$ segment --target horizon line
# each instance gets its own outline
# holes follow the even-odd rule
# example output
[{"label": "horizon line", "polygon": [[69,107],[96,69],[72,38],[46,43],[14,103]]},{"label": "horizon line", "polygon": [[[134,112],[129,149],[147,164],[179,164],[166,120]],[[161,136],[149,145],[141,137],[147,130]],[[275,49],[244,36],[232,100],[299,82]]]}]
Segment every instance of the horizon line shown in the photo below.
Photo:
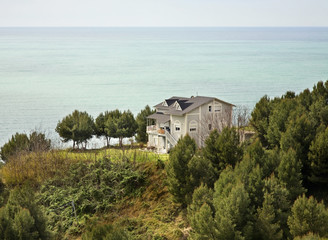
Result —
[{"label": "horizon line", "polygon": [[327,28],[328,26],[328,25],[324,26],[0,26],[0,28]]}]

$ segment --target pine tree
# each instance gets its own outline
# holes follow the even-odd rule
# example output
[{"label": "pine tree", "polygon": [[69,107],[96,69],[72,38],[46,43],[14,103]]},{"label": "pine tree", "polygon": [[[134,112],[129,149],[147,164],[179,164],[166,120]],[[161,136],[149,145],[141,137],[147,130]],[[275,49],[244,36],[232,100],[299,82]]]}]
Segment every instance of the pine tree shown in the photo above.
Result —
[{"label": "pine tree", "polygon": [[298,198],[294,203],[291,209],[291,214],[288,218],[288,225],[290,229],[291,234],[295,237],[297,236],[301,236],[305,235],[310,232],[317,234],[321,237],[328,237],[328,212],[323,203],[324,202],[319,202],[311,195],[308,199],[304,194]]},{"label": "pine tree", "polygon": [[305,193],[305,190],[302,185],[302,180],[301,165],[300,161],[296,158],[296,153],[293,149],[289,149],[287,153],[283,152],[282,155],[280,164],[278,168],[278,177],[281,183],[286,187],[289,192],[289,199],[293,202],[297,197],[303,193]]},{"label": "pine tree", "polygon": [[170,192],[173,196],[175,201],[185,206],[191,201],[191,196],[193,189],[190,183],[190,172],[188,168],[188,164],[195,154],[196,150],[196,144],[194,140],[188,135],[180,139],[175,147],[171,150],[168,163],[166,167],[167,179],[168,184],[168,188]]},{"label": "pine tree", "polygon": [[239,140],[238,135],[235,129],[231,128],[224,128],[220,134],[216,129],[211,132],[209,136],[205,142],[205,146],[203,150],[203,156],[211,162],[216,172],[218,178],[222,170],[226,168],[228,165],[235,166],[235,164],[241,160],[242,156],[242,150],[239,144]]},{"label": "pine tree", "polygon": [[155,112],[156,111],[151,110],[149,106],[147,105],[144,109],[140,111],[136,118],[136,121],[138,125],[136,139],[138,142],[142,142],[144,143],[148,141],[148,136],[146,132],[147,124],[147,117]]},{"label": "pine tree", "polygon": [[[288,190],[283,186],[279,182],[273,175],[265,180],[265,184],[263,189],[264,195],[264,200],[261,208],[258,208],[258,219],[257,224],[261,237],[265,239],[279,239],[283,238],[285,239],[289,237],[289,233],[287,225],[287,219],[290,207],[290,203],[288,199]],[[270,231],[270,237],[266,235]]]},{"label": "pine tree", "polygon": [[310,147],[309,159],[311,162],[311,174],[310,179],[312,182],[321,183],[327,184],[328,182],[328,126],[323,132],[319,132]]},{"label": "pine tree", "polygon": [[192,239],[215,239],[216,235],[216,228],[215,223],[213,218],[214,214],[213,197],[213,192],[206,185],[202,185],[196,189],[193,194],[192,203],[188,207],[188,218],[192,228],[192,232],[191,233]]}]

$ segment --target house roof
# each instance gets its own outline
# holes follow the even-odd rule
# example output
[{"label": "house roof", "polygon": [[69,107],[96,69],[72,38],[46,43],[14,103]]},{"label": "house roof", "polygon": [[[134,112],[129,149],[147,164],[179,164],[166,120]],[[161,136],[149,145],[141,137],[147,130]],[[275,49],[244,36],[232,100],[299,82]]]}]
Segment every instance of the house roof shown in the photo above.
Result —
[{"label": "house roof", "polygon": [[147,117],[149,119],[154,119],[156,120],[160,123],[165,123],[169,121],[170,119],[170,115],[164,114],[160,112],[155,112],[157,113],[152,114]]},{"label": "house roof", "polygon": [[156,108],[160,111],[161,110],[165,111],[166,114],[179,115],[183,115],[189,112],[190,112],[200,106],[214,100],[233,106],[236,106],[232,104],[213,97],[208,97],[198,96],[189,98],[179,97],[174,96],[154,106]]}]

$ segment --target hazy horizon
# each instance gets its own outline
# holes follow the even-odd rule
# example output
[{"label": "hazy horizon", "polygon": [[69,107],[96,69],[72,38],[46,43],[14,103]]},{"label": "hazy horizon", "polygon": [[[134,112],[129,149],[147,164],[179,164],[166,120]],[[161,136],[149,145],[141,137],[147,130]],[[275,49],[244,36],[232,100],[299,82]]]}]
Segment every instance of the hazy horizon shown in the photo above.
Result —
[{"label": "hazy horizon", "polygon": [[244,1],[238,0],[222,0],[218,1],[210,0],[160,0],[156,1],[146,0],[95,0],[91,1],[87,0],[59,0],[55,1],[35,0],[24,1],[18,0],[12,0],[10,1],[0,1],[0,27],[323,27],[327,26],[328,20],[328,15],[325,13],[328,8],[328,1],[324,0],[308,1],[310,0],[289,0],[282,3],[275,0],[265,0],[267,1],[253,0]]}]

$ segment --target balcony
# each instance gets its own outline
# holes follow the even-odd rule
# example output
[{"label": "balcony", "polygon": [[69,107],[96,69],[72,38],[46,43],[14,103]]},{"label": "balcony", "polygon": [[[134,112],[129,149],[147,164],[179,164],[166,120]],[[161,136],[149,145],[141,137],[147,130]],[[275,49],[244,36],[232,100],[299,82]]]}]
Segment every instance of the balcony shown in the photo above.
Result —
[{"label": "balcony", "polygon": [[163,135],[165,134],[165,130],[161,128],[159,128],[155,125],[151,125],[146,127],[148,128],[146,129],[148,134],[156,134]]}]

